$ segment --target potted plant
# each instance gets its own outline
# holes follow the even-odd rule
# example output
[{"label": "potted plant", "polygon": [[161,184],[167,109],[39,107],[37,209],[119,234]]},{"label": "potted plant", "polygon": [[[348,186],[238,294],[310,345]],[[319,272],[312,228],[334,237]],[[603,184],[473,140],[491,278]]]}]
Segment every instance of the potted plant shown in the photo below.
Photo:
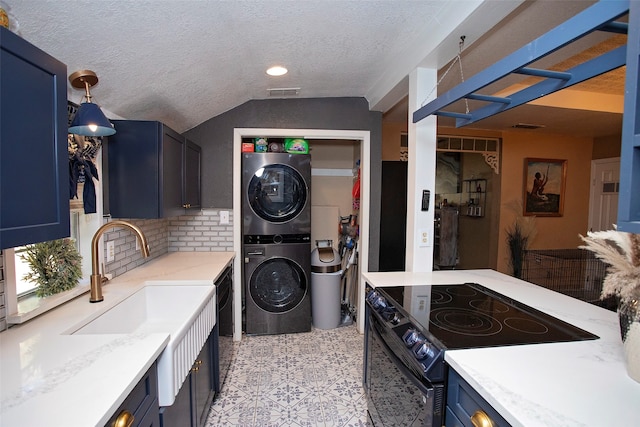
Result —
[{"label": "potted plant", "polygon": [[529,244],[535,238],[536,230],[535,216],[530,216],[524,217],[522,214],[522,204],[516,201],[512,201],[506,204],[507,208],[513,211],[515,218],[513,225],[506,230],[506,234],[507,246],[509,250],[509,257],[508,261],[511,268],[513,276],[517,278],[522,278],[524,257]]},{"label": "potted plant", "polygon": [[30,272],[25,275],[23,279],[37,284],[36,293],[37,297],[44,297],[75,288],[82,276],[81,263],[82,258],[71,239],[60,239],[28,245],[20,256],[30,267]]},{"label": "potted plant", "polygon": [[586,233],[588,237],[580,236],[585,243],[581,248],[591,251],[600,259],[609,265],[603,283],[601,299],[614,295],[619,300],[618,309],[620,328],[628,374],[636,381],[640,382],[640,234],[625,233],[615,229],[604,231]]}]

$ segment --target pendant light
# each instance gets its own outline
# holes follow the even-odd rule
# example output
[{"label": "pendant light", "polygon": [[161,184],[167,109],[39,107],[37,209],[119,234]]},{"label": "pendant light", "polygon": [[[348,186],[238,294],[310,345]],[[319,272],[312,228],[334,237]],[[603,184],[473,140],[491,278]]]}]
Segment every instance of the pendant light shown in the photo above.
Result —
[{"label": "pendant light", "polygon": [[95,72],[88,70],[81,70],[75,72],[69,76],[69,80],[74,88],[85,89],[86,102],[81,103],[69,128],[69,133],[87,136],[109,136],[115,134],[116,130],[106,117],[97,104],[91,102],[90,88],[98,83],[98,78]]}]

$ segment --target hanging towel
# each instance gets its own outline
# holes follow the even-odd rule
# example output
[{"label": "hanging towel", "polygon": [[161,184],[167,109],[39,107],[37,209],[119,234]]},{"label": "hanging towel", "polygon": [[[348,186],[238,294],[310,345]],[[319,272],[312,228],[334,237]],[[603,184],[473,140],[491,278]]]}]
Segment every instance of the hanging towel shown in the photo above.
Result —
[{"label": "hanging towel", "polygon": [[93,179],[99,180],[97,168],[90,158],[83,157],[76,153],[70,160],[69,172],[70,180],[70,199],[77,198],[77,184],[84,182],[83,196],[84,214],[96,213],[97,208],[96,203],[96,197],[95,186]]}]

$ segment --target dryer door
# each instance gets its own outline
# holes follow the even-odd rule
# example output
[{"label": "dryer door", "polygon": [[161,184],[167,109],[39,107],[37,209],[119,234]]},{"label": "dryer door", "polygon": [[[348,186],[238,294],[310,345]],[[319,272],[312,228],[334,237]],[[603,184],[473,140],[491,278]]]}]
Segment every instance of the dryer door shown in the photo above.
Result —
[{"label": "dryer door", "polygon": [[290,310],[296,307],[304,298],[308,289],[306,276],[304,272],[298,264],[289,259],[277,257],[271,258],[257,266],[251,276],[249,284],[249,290],[252,300],[261,308],[266,311],[273,313],[282,313]]},{"label": "dryer door", "polygon": [[281,223],[289,221],[296,217],[305,207],[307,200],[307,189],[303,177],[292,167],[281,164],[272,164],[259,169],[252,177],[247,188],[247,195],[249,204],[252,210],[262,219],[273,223]]}]

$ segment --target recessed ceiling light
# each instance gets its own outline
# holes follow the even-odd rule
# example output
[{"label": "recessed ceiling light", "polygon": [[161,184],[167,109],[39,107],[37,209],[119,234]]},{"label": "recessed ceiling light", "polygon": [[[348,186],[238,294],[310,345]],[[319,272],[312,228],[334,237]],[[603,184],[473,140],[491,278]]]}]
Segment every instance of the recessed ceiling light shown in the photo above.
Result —
[{"label": "recessed ceiling light", "polygon": [[266,71],[268,75],[275,76],[281,76],[287,73],[288,71],[287,69],[281,66],[275,66],[270,68]]}]

